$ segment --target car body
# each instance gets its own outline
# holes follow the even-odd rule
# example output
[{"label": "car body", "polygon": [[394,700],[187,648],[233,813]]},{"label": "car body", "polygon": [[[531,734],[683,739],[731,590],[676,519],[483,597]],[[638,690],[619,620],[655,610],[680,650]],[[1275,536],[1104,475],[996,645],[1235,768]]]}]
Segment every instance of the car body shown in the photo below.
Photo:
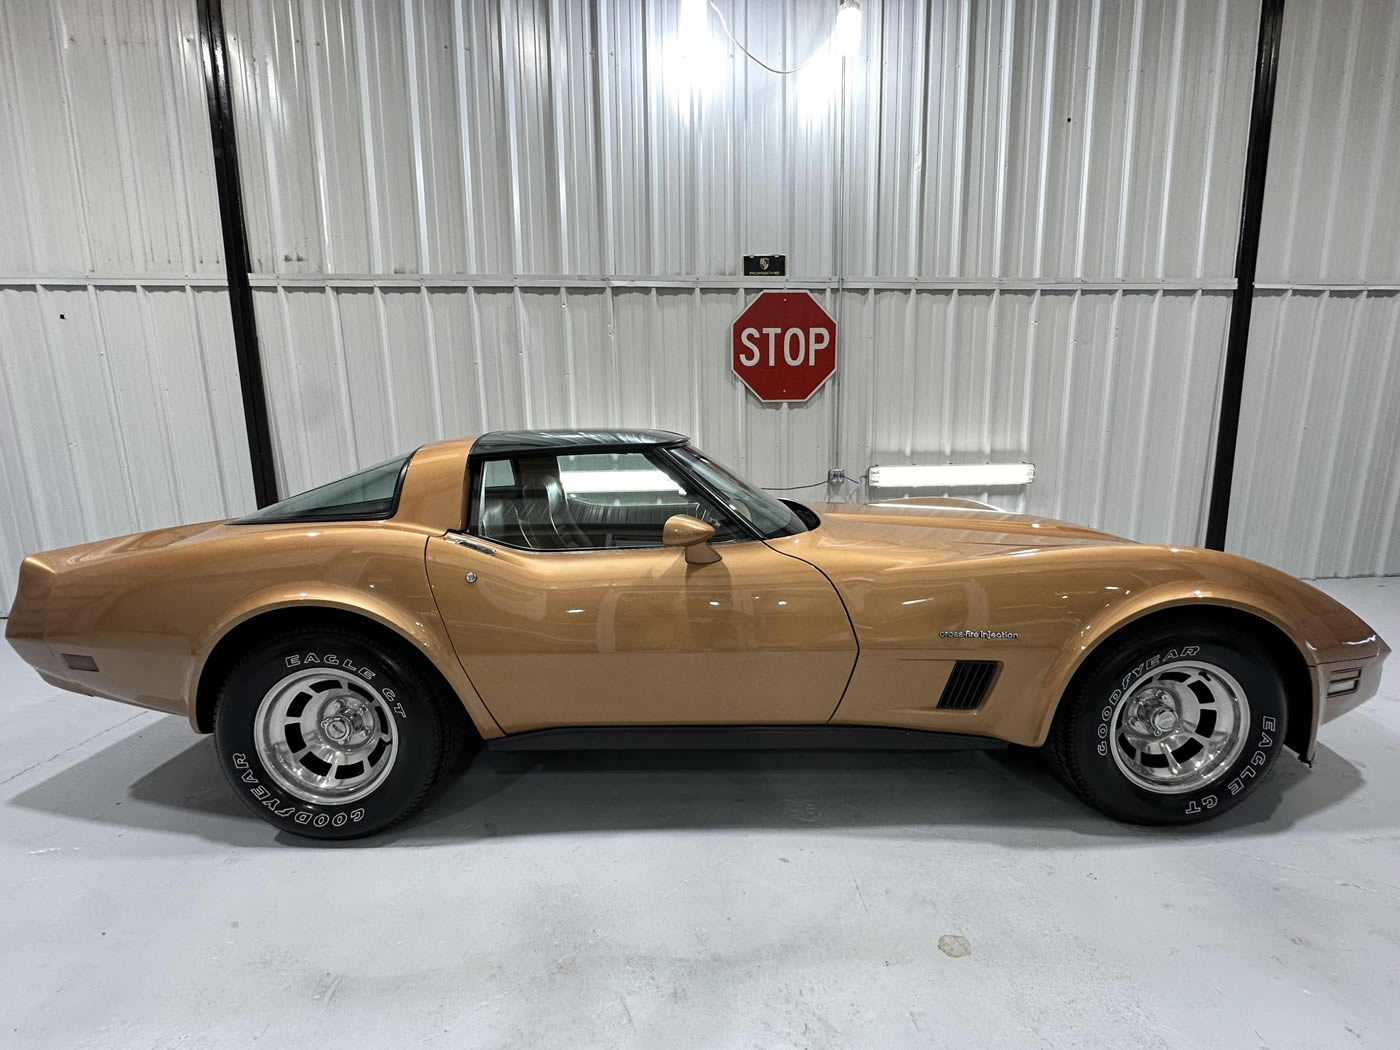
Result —
[{"label": "car body", "polygon": [[1045,744],[1061,701],[1096,652],[1123,632],[1161,621],[1214,624],[1251,636],[1275,665],[1287,710],[1286,744],[1310,762],[1319,725],[1374,694],[1387,646],[1365,622],[1319,590],[1266,566],[1213,550],[1139,544],[1101,531],[952,498],[891,499],[870,505],[780,502],[759,493],[667,431],[505,431],[428,445],[363,474],[238,520],[187,525],[36,554],[25,560],[5,635],[20,655],[54,686],[184,716],[199,733],[212,730],[219,688],[250,644],[316,616],[404,645],[485,742],[514,747],[585,744],[621,730],[666,730],[701,743],[704,727],[822,729],[828,741],[928,733],[927,741]]}]

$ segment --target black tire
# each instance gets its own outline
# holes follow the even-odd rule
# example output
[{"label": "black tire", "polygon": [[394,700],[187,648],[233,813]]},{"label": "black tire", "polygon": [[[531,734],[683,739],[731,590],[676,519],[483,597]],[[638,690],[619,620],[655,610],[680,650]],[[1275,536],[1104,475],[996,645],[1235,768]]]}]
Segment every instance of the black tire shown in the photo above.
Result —
[{"label": "black tire", "polygon": [[[1195,626],[1181,622],[1136,631],[1110,639],[1090,660],[1062,699],[1045,748],[1052,766],[1063,781],[1091,806],[1121,821],[1146,825],[1174,825],[1204,821],[1232,809],[1253,792],[1277,762],[1287,731],[1287,701],[1283,677],[1265,646],[1246,633],[1224,625]],[[1221,669],[1235,680],[1247,700],[1248,718],[1237,757],[1227,762],[1228,750],[1208,782],[1176,793],[1145,787],[1131,779],[1119,764],[1124,748],[1112,746],[1118,737],[1120,702],[1131,703],[1133,685],[1158,668],[1176,660],[1197,660]]]},{"label": "black tire", "polygon": [[[220,763],[236,795],[258,815],[281,830],[317,839],[349,839],[380,832],[414,813],[460,750],[467,736],[467,719],[459,701],[436,690],[411,649],[353,631],[311,627],[269,638],[254,646],[229,672],[219,691],[213,717],[215,741]],[[317,673],[348,682],[355,696],[378,697],[367,709],[365,733],[393,734],[381,780],[365,784],[366,794],[343,801],[318,800],[291,791],[286,773],[276,774],[259,754],[257,720],[265,699],[290,677],[304,671],[312,676],[303,709],[316,702]],[[330,687],[323,696],[336,695]]]}]

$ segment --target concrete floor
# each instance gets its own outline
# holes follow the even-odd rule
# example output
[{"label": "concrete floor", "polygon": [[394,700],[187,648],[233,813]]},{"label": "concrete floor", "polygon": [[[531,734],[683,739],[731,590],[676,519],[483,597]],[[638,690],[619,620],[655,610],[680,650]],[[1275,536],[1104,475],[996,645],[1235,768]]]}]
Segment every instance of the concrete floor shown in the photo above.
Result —
[{"label": "concrete floor", "polygon": [[[1244,808],[1199,831],[1155,832],[1114,825],[1082,807],[1024,756],[1001,754],[560,756],[538,761],[482,755],[410,825],[368,844],[328,848],[278,836],[244,810],[223,783],[209,740],[192,737],[181,720],[50,690],[0,645],[0,1043],[7,1047],[327,1046],[1008,1047],[1395,1047],[1400,1024],[1400,656],[1391,663],[1380,697],[1327,728],[1312,771],[1289,756]],[[1324,582],[1393,642],[1400,640],[1400,580]]]}]

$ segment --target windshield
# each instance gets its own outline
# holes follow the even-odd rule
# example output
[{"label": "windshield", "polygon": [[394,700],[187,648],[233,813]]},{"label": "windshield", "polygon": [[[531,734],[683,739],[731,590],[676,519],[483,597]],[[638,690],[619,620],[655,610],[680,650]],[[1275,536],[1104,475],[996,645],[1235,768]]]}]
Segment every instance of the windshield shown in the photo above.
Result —
[{"label": "windshield", "polygon": [[730,510],[755,526],[766,539],[806,532],[808,528],[793,510],[761,489],[756,488],[693,447],[682,446],[669,450],[681,463],[716,493]]},{"label": "windshield", "polygon": [[392,515],[396,505],[399,479],[412,454],[382,462],[359,472],[272,504],[237,520],[234,524],[249,524],[275,522],[384,519]]}]

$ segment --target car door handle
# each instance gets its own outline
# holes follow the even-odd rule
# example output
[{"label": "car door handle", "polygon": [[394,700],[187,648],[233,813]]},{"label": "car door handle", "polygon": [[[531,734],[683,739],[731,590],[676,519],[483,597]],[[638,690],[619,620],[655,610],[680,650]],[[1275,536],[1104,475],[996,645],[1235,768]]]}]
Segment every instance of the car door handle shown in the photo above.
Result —
[{"label": "car door handle", "polygon": [[495,557],[497,552],[493,549],[478,543],[459,533],[449,532],[444,536],[448,541],[485,555]]}]

